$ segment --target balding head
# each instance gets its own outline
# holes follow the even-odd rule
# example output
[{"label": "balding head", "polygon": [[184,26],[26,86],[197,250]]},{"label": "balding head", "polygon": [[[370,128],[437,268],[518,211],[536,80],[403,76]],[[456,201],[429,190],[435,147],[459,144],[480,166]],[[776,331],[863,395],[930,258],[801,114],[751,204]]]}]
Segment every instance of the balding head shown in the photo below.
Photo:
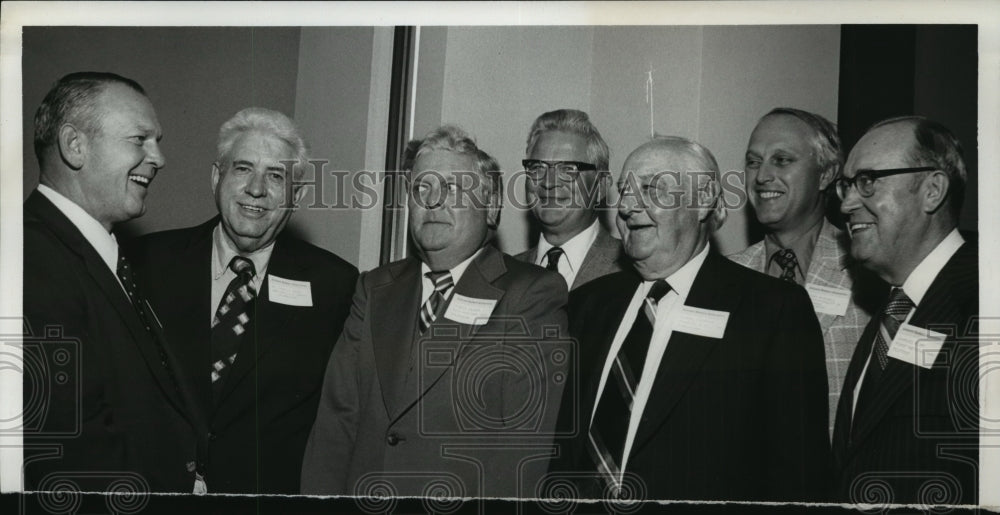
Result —
[{"label": "balding head", "polygon": [[632,258],[638,272],[646,279],[656,279],[666,277],[681,267],[705,247],[711,232],[721,224],[726,214],[719,197],[718,167],[715,159],[707,149],[694,141],[678,137],[657,137],[634,150],[626,160],[619,183],[619,195],[618,223],[626,253]]}]

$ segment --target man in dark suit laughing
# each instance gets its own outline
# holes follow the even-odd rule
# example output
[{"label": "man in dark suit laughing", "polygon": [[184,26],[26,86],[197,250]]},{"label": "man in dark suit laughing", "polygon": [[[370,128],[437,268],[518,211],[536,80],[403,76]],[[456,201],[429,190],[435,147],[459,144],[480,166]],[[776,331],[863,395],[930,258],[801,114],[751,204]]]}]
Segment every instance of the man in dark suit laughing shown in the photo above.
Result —
[{"label": "man in dark suit laughing", "polygon": [[591,476],[582,482],[580,495],[643,499],[798,501],[817,499],[823,491],[829,453],[827,434],[826,381],[821,330],[804,290],[732,263],[709,249],[709,235],[724,219],[715,159],[702,145],[679,137],[658,137],[636,149],[627,159],[619,183],[618,223],[626,253],[634,261],[634,269],[600,278],[572,293],[570,305],[570,332],[580,340],[582,400],[575,418],[565,401],[559,427],[578,427],[579,436],[562,448],[565,457],[556,468]]}]

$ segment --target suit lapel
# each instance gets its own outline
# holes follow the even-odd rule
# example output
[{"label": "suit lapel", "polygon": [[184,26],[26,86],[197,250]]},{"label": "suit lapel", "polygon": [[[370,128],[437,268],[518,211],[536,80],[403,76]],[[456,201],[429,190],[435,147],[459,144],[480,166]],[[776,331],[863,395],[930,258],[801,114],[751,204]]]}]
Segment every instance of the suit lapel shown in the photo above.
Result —
[{"label": "suit lapel", "polygon": [[600,271],[607,268],[607,264],[615,261],[619,255],[617,248],[620,245],[598,221],[598,234],[588,251],[573,282],[572,288],[578,287],[600,276]]},{"label": "suit lapel", "polygon": [[[700,375],[700,370],[706,359],[719,343],[719,339],[705,337],[674,331],[671,336],[659,366],[650,395],[645,408],[643,422],[638,426],[632,453],[639,451],[654,435],[656,431],[668,417],[693,380]],[[719,260],[723,259],[710,252],[693,283],[685,304],[694,307],[730,312],[739,299],[739,288],[729,287],[729,278]]]},{"label": "suit lapel", "polygon": [[390,420],[400,413],[406,373],[409,363],[415,331],[415,326],[421,302],[421,290],[420,261],[412,257],[408,259],[388,265],[392,281],[377,286],[372,289],[368,315],[377,373],[383,396],[383,400]]},{"label": "suit lapel", "polygon": [[[132,335],[132,339],[146,362],[148,368],[167,398],[181,412],[190,417],[190,413],[186,408],[175,387],[173,380],[162,365],[158,346],[150,332],[146,330],[114,274],[93,247],[65,215],[40,193],[36,189],[25,203],[25,208],[35,215],[65,243],[83,262],[87,271],[121,321]],[[173,361],[170,348],[164,340],[164,351],[167,355],[167,359]]]},{"label": "suit lapel", "polygon": [[408,409],[438,383],[443,376],[455,367],[439,367],[431,369],[423,366],[422,352],[425,348],[454,348],[454,355],[457,364],[466,345],[479,331],[484,325],[467,325],[446,319],[444,315],[457,295],[473,298],[495,300],[498,306],[506,292],[491,284],[507,271],[501,253],[489,244],[467,268],[455,286],[454,292],[439,312],[438,316],[428,329],[425,342],[417,337],[415,352],[416,367],[420,367],[420,381],[417,391],[401,405],[400,414]]},{"label": "suit lapel", "polygon": [[[815,245],[807,273],[805,284],[815,284],[820,286],[841,288],[845,286],[841,278],[844,274],[843,270],[845,265],[841,260],[842,254],[839,249],[834,226],[824,219],[820,234]],[[824,329],[828,327],[836,317],[836,315],[816,312],[821,325]]]}]

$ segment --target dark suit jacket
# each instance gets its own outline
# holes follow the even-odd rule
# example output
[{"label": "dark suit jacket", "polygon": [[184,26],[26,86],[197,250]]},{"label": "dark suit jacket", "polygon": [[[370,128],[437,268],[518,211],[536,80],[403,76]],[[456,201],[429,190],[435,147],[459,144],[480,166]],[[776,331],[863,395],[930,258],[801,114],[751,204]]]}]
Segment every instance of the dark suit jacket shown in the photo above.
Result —
[{"label": "dark suit jacket", "polygon": [[[209,492],[266,493],[297,493],[306,438],[314,420],[325,365],[348,312],[350,298],[357,276],[356,268],[331,253],[284,234],[277,238],[266,272],[268,276],[252,306],[250,329],[245,335],[217,406],[213,406],[210,376],[211,354],[211,278],[212,234],[220,219],[216,218],[196,227],[149,234],[130,244],[140,282],[156,308],[167,335],[176,348],[183,368],[194,384],[200,406],[210,423],[210,442],[205,471]],[[269,301],[271,276],[311,283],[312,307],[293,306]]]},{"label": "dark suit jacket", "polygon": [[[628,267],[621,241],[614,237],[598,222],[598,235],[587,253],[570,289],[574,290],[582,285],[602,276],[623,270]],[[517,259],[530,263],[535,263],[538,257],[537,246],[515,256]]]},{"label": "dark suit jacket", "polygon": [[972,239],[961,246],[934,280],[910,319],[911,325],[949,334],[933,366],[927,369],[891,358],[869,403],[860,403],[851,423],[851,402],[861,372],[873,346],[878,320],[876,315],[862,336],[849,367],[838,409],[833,445],[837,475],[836,496],[839,501],[947,504],[975,504],[977,499],[978,449],[978,411],[979,349],[974,322],[979,310],[978,255],[976,242]]},{"label": "dark suit jacket", "polygon": [[[545,471],[552,452],[552,435],[569,357],[560,336],[566,334],[566,282],[556,274],[516,260],[488,245],[469,265],[423,339],[417,335],[417,320],[421,299],[421,262],[412,256],[365,273],[360,277],[347,323],[329,361],[316,423],[310,436],[302,471],[303,494],[365,494],[481,496],[534,496],[534,484]],[[497,301],[485,324],[471,325],[446,318],[459,296]]]},{"label": "dark suit jacket", "polygon": [[[694,281],[685,305],[731,313],[721,340],[673,331],[662,359],[625,471],[643,482],[645,499],[724,500],[809,500],[818,498],[826,487],[829,458],[824,353],[821,331],[805,290],[745,268],[710,252]],[[571,333],[580,340],[582,398],[575,404],[564,398],[560,429],[575,428],[578,437],[563,443],[562,455],[552,474],[592,474],[581,483],[581,496],[602,497],[595,483],[596,469],[586,449],[587,430],[606,356],[628,305],[641,279],[632,271],[605,276],[572,293],[570,305]]]},{"label": "dark suit jacket", "polygon": [[194,487],[194,469],[204,422],[198,419],[187,384],[169,345],[154,335],[158,327],[145,328],[115,276],[77,228],[44,196],[35,190],[24,203],[24,316],[35,337],[26,339],[25,361],[39,366],[27,368],[24,378],[25,434],[25,488],[31,490],[51,488],[56,480],[70,480],[85,490],[103,491],[112,482],[120,478],[138,489],[159,492],[191,492]]}]

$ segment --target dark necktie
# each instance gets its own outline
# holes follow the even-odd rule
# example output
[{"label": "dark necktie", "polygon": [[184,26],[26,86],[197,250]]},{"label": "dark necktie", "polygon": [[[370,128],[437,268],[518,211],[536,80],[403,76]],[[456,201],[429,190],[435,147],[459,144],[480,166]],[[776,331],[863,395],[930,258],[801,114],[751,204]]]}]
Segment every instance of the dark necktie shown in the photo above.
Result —
[{"label": "dark necktie", "polygon": [[170,376],[175,388],[179,391],[179,386],[169,364],[164,345],[157,330],[153,330],[153,324],[159,324],[147,301],[143,297],[138,288],[134,276],[134,270],[125,256],[120,252],[117,267],[116,274],[126,292],[130,302],[135,310],[141,322],[155,343],[162,366]]},{"label": "dark necktie", "polygon": [[773,254],[771,259],[775,261],[781,267],[782,271],[779,277],[781,279],[790,282],[795,283],[795,272],[799,265],[794,251],[790,249],[781,249]]},{"label": "dark necktie", "polygon": [[213,395],[217,401],[230,368],[235,360],[239,346],[250,322],[249,315],[251,303],[257,294],[251,284],[255,272],[253,262],[241,256],[234,256],[228,267],[237,275],[229,284],[220,302],[212,322],[211,337],[211,376]]},{"label": "dark necktie", "polygon": [[588,450],[598,470],[613,487],[618,487],[625,443],[637,386],[641,378],[653,331],[652,309],[645,309],[647,303],[653,308],[672,288],[662,278],[653,284],[632,326],[611,366],[589,430]]},{"label": "dark necktie", "polygon": [[420,333],[423,334],[437,317],[438,311],[445,302],[454,286],[453,278],[449,270],[439,272],[428,272],[424,275],[433,282],[434,290],[430,296],[421,306],[419,324]]},{"label": "dark necktie", "polygon": [[893,287],[890,292],[889,300],[881,314],[878,321],[879,325],[874,341],[872,353],[859,394],[859,407],[864,399],[867,403],[867,398],[873,395],[881,377],[888,364],[888,356],[889,344],[895,336],[907,315],[914,305],[901,288]]},{"label": "dark necktie", "polygon": [[560,258],[563,256],[564,252],[561,247],[556,246],[549,249],[546,253],[547,264],[546,265],[546,269],[552,271],[558,272],[558,266]]}]

